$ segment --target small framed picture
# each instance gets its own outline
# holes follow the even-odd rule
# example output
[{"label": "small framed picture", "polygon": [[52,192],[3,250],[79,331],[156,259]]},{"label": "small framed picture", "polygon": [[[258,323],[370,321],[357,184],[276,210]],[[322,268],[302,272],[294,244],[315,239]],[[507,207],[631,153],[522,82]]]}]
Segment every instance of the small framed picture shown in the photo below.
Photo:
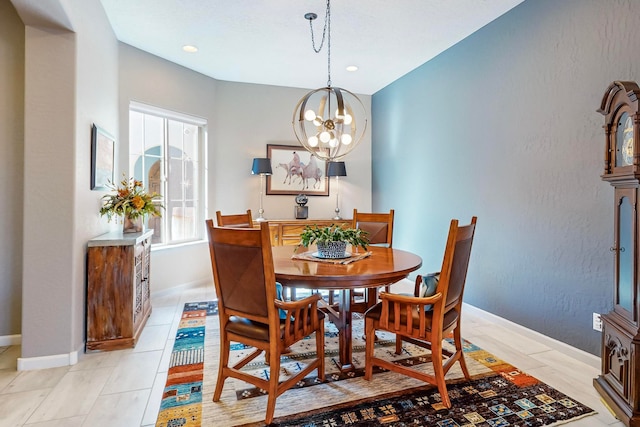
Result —
[{"label": "small framed picture", "polygon": [[296,195],[300,194],[325,196],[329,196],[329,181],[327,177],[327,161],[311,153],[301,146],[276,145],[267,144],[267,157],[271,160],[272,174],[266,178],[266,195]]},{"label": "small framed picture", "polygon": [[91,131],[91,190],[106,190],[109,183],[113,183],[114,177],[114,157],[115,139],[108,133],[93,123]]}]

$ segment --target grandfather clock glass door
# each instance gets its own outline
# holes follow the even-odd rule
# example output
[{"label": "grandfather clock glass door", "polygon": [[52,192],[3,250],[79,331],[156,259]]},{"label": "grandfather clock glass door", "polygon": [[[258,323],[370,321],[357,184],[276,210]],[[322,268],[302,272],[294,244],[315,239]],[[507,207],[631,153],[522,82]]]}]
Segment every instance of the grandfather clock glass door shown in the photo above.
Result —
[{"label": "grandfather clock glass door", "polygon": [[637,221],[636,214],[636,189],[617,189],[615,193],[616,195],[616,202],[615,228],[616,232],[615,245],[611,250],[616,252],[615,305],[615,310],[622,316],[630,321],[634,322],[634,292],[636,279],[635,270],[635,245],[634,238]]}]

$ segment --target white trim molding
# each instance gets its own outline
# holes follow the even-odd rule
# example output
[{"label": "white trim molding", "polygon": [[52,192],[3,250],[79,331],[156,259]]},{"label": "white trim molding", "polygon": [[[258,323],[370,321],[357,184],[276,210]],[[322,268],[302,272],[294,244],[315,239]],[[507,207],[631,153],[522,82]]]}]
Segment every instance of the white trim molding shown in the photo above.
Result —
[{"label": "white trim molding", "polygon": [[11,346],[21,345],[21,336],[22,335],[19,334],[15,335],[10,335],[0,336],[0,347]]},{"label": "white trim molding", "polygon": [[38,357],[22,358],[17,358],[17,371],[23,371],[52,368],[75,365],[78,361],[78,351],[73,351],[73,352],[66,354],[51,355]]},{"label": "white trim molding", "polygon": [[525,327],[466,303],[463,303],[464,310],[472,311],[476,316],[488,319],[502,326],[516,331],[537,341],[542,342],[551,348],[589,365],[597,369],[601,369],[601,358],[585,351],[584,351]]}]

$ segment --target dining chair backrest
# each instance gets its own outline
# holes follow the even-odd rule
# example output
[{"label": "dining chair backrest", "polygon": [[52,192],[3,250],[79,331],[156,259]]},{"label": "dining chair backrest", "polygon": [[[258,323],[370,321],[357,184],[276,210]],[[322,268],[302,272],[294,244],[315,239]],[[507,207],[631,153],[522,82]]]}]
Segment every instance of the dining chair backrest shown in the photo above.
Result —
[{"label": "dining chair backrest", "polygon": [[[212,401],[220,401],[225,380],[230,377],[247,382],[268,393],[264,424],[270,425],[274,416],[276,398],[284,392],[299,383],[312,371],[317,369],[319,382],[324,382],[324,315],[316,306],[321,297],[316,294],[297,301],[284,301],[278,296],[268,222],[262,222],[259,228],[225,227],[216,227],[209,218],[206,222],[215,289],[218,302],[218,314],[220,341],[218,375]],[[315,334],[316,356],[311,356],[304,362],[300,361],[296,371],[287,381],[279,382],[281,356],[291,345]],[[253,375],[243,371],[243,367],[262,354],[265,358],[267,375]],[[247,352],[241,359],[229,358],[232,342],[243,344]]]},{"label": "dining chair backrest", "polygon": [[[273,301],[276,297],[275,275],[271,250],[269,230],[267,224],[259,229],[224,227],[213,227],[212,220],[207,220],[213,273],[218,303],[220,311],[231,311],[237,315],[265,323],[269,323],[269,316],[273,315],[277,324],[277,310],[273,304],[268,304],[267,301]],[[246,297],[251,294],[251,298]]]},{"label": "dining chair backrest", "polygon": [[438,288],[435,292],[442,292],[445,300],[445,313],[451,309],[461,307],[465,285],[477,217],[473,217],[469,225],[459,226],[457,220],[452,221],[440,275]]},{"label": "dining chair backrest", "polygon": [[356,208],[353,210],[352,228],[358,228],[367,232],[367,237],[371,245],[383,245],[392,248],[394,214],[394,210],[392,209],[387,213],[368,213],[358,212]]},{"label": "dining chair backrest", "polygon": [[233,214],[223,215],[220,211],[216,211],[216,222],[218,227],[250,228],[253,228],[253,223],[252,214],[249,208],[246,213],[240,214]]}]

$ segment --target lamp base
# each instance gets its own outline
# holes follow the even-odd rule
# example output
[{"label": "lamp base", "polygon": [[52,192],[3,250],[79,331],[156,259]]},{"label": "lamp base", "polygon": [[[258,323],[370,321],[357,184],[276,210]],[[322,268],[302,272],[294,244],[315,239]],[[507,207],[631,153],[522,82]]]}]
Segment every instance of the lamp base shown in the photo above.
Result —
[{"label": "lamp base", "polygon": [[342,218],[340,216],[340,209],[336,207],[335,211],[336,215],[332,218],[335,220],[341,220]]},{"label": "lamp base", "polygon": [[260,222],[269,221],[266,218],[262,217],[259,217],[255,219],[256,222]]}]

